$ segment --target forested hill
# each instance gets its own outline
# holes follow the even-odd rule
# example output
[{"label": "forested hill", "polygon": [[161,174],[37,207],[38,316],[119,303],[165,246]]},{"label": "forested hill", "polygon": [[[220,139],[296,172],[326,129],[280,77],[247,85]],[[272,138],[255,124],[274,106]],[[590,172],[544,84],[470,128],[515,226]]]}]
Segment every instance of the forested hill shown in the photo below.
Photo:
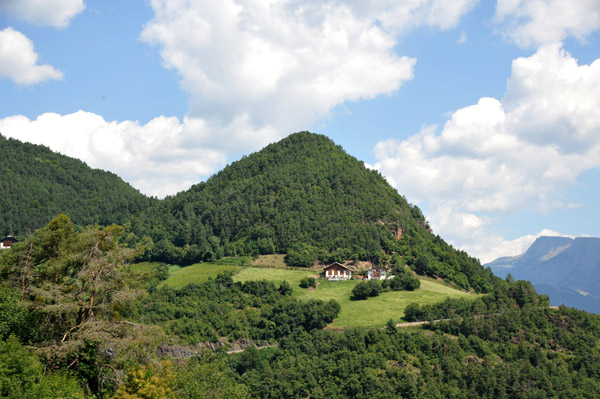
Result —
[{"label": "forested hill", "polygon": [[206,181],[157,204],[134,221],[133,228],[138,236],[150,235],[155,244],[152,255],[154,259],[184,264],[202,260],[213,260],[222,256],[261,253],[286,253],[287,264],[307,266],[318,260],[325,262],[351,260],[368,260],[374,263],[407,263],[418,272],[447,279],[462,287],[484,291],[493,275],[481,267],[478,261],[454,249],[432,234],[420,210],[396,192],[378,172],[369,169],[325,136],[302,132],[294,134],[230,165]]},{"label": "forested hill", "polygon": [[20,236],[31,234],[34,230],[46,225],[55,216],[64,212],[78,225],[125,223],[146,208],[153,202],[113,173],[91,168],[81,161],[54,152],[43,146],[26,143],[0,136],[0,235],[9,234]]},{"label": "forested hill", "polygon": [[419,273],[442,278],[462,288],[483,292],[488,291],[494,276],[463,251],[457,251],[431,232],[420,210],[396,192],[378,172],[369,169],[325,136],[301,131],[227,166],[205,182],[196,185],[186,191],[160,201],[143,195],[112,173],[90,168],[81,161],[55,153],[43,146],[29,144],[0,136],[0,197],[0,234],[10,234],[23,237],[46,224],[54,216],[64,212],[77,226],[121,224],[131,221],[132,230],[141,240],[145,235],[153,240],[144,258],[185,265],[201,261],[213,261],[224,256],[285,253],[288,265],[308,266],[318,261],[326,263],[337,261],[369,261],[375,264],[408,265]]}]

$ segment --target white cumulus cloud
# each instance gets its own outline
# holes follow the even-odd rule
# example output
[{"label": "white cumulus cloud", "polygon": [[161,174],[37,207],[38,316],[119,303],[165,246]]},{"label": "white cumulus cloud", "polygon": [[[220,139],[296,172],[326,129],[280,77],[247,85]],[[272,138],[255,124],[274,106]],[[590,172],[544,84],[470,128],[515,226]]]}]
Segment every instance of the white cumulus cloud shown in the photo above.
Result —
[{"label": "white cumulus cloud", "polygon": [[[83,160],[92,167],[112,171],[146,194],[162,197],[188,188],[222,167],[226,161],[226,154],[219,143],[219,136],[224,135],[241,145],[253,139],[253,144],[263,146],[269,141],[255,143],[256,139],[248,136],[248,128],[243,120],[236,121],[230,126],[224,128],[212,126],[204,121],[193,118],[186,118],[181,123],[177,118],[160,116],[143,125],[137,122],[128,121],[120,122],[107,122],[100,116],[89,112],[79,111],[72,114],[64,115],[46,113],[33,120],[23,116],[12,116],[0,120],[0,131],[3,135],[32,143],[45,145],[57,152]],[[265,132],[264,136],[269,138],[269,132]]]},{"label": "white cumulus cloud", "polygon": [[398,190],[419,203],[426,203],[431,224],[435,231],[464,249],[486,261],[496,254],[495,248],[519,247],[514,243],[504,241],[491,230],[494,222],[521,209],[534,209],[544,212],[556,207],[570,207],[573,202],[565,202],[560,193],[565,188],[575,184],[575,179],[584,171],[600,166],[600,58],[589,65],[579,65],[576,59],[558,45],[554,44],[542,47],[530,57],[525,57],[514,60],[504,99],[482,98],[476,104],[457,110],[439,131],[435,126],[426,127],[419,133],[403,141],[391,139],[378,143],[374,151],[378,161],[374,166],[382,172]]},{"label": "white cumulus cloud", "polygon": [[83,0],[0,0],[0,12],[5,13],[30,23],[40,26],[52,26],[58,28],[65,28],[73,17],[81,12],[86,8]]},{"label": "white cumulus cloud", "polygon": [[[419,26],[448,29],[458,24],[461,17],[473,7],[475,0],[459,0],[451,4],[441,0],[368,1],[358,0],[348,2],[303,0],[224,0],[219,2],[198,0],[151,0],[154,18],[146,24],[140,36],[142,40],[158,48],[165,67],[176,70],[181,75],[181,87],[190,94],[190,113],[182,120],[160,116],[143,125],[134,121],[110,122],[95,114],[82,111],[67,115],[48,113],[31,120],[23,116],[12,116],[0,120],[0,133],[25,141],[47,145],[51,149],[83,160],[91,166],[113,171],[145,193],[161,197],[184,189],[206,177],[224,165],[227,159],[258,149],[294,131],[306,129],[336,106],[346,101],[355,101],[392,93],[413,76],[415,59],[397,55],[394,50],[399,36]],[[56,0],[54,14],[30,9],[35,0],[3,2],[1,10],[35,23],[62,27],[85,6],[82,1]],[[40,82],[42,73],[26,79],[23,67],[5,66],[5,75],[24,83]],[[49,66],[41,66],[46,78],[61,74]],[[29,66],[35,65],[35,57],[29,57]],[[34,46],[28,41],[31,54]]]},{"label": "white cumulus cloud", "polygon": [[321,118],[326,117],[332,108],[347,101],[357,101],[395,92],[406,81],[412,79],[416,59],[397,55],[394,50],[398,36],[419,26],[429,26],[438,29],[446,29],[455,26],[463,15],[473,7],[475,0],[462,0],[451,3],[438,0],[382,1],[352,1],[276,0],[268,1],[246,0],[223,0],[218,2],[203,0],[152,0],[155,17],[147,23],[141,35],[142,40],[158,47],[165,67],[176,70],[181,75],[181,87],[190,94],[190,115],[226,126],[237,120],[244,120],[248,126],[254,127],[257,137],[264,131],[277,131],[283,134],[305,129]]},{"label": "white cumulus cloud", "polygon": [[594,0],[498,0],[496,10],[495,19],[503,33],[518,45],[523,47],[538,46],[555,42],[562,41],[568,37],[574,37],[583,42],[590,33],[600,30],[600,1]]},{"label": "white cumulus cloud", "polygon": [[38,54],[35,52],[33,42],[23,34],[9,27],[0,31],[0,77],[9,78],[22,85],[32,85],[47,80],[59,80],[63,78],[63,73],[50,65],[38,65]]}]

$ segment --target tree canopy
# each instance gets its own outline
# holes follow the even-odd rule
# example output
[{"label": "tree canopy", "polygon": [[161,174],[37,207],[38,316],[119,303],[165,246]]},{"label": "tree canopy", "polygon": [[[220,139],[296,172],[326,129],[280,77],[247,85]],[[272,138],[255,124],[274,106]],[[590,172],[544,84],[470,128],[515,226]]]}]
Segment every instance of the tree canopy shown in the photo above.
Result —
[{"label": "tree canopy", "polygon": [[44,146],[25,143],[0,135],[0,214],[0,235],[11,234],[15,236],[22,237],[32,234],[35,230],[44,226],[55,216],[62,213],[67,214],[76,225],[83,226],[94,224],[106,225],[127,223],[135,215],[148,207],[154,200],[142,194],[113,173],[91,168],[82,161],[56,153]]}]

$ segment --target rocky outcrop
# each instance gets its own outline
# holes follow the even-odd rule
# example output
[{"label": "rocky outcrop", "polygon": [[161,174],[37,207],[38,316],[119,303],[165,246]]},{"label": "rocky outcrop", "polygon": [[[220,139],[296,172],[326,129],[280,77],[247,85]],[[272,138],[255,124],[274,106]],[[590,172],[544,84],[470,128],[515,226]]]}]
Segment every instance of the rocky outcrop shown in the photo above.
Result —
[{"label": "rocky outcrop", "polygon": [[267,343],[265,346],[257,346],[253,340],[241,338],[230,343],[226,337],[222,337],[216,342],[202,342],[192,347],[188,347],[164,344],[157,348],[156,353],[159,358],[168,357],[174,359],[190,358],[200,352],[207,351],[217,351],[223,349],[227,349],[227,353],[233,353],[242,352],[248,347],[252,346],[258,349],[275,346]]},{"label": "rocky outcrop", "polygon": [[175,359],[179,359],[186,358],[194,356],[198,352],[187,348],[186,348],[180,346],[162,345],[156,349],[156,353],[159,358],[168,357]]}]

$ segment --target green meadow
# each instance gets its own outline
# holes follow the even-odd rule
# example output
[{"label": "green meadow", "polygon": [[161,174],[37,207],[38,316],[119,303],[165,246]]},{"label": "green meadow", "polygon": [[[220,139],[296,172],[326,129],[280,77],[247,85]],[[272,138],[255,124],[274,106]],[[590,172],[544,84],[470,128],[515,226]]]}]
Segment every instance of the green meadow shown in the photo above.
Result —
[{"label": "green meadow", "polygon": [[341,306],[341,311],[339,315],[330,326],[332,328],[361,327],[379,327],[384,325],[390,318],[397,322],[404,316],[404,310],[408,304],[415,302],[421,304],[429,304],[442,301],[448,297],[471,297],[475,299],[476,295],[457,290],[436,282],[421,279],[421,288],[414,291],[395,291],[385,292],[376,297],[360,301],[350,300],[352,288],[360,281],[356,280],[340,281],[330,281],[323,279],[318,280],[318,289],[304,289],[299,287],[299,283],[302,278],[316,274],[314,270],[303,271],[260,268],[246,268],[237,273],[234,277],[234,281],[244,281],[264,279],[274,281],[278,286],[284,279],[289,282],[293,289],[293,296],[304,300],[313,299],[326,300],[335,299]]},{"label": "green meadow", "polygon": [[352,290],[359,280],[337,281],[318,279],[318,289],[305,289],[298,287],[301,279],[310,276],[317,276],[316,270],[294,270],[260,267],[246,267],[230,264],[199,263],[190,266],[178,268],[170,268],[170,277],[162,283],[170,287],[179,288],[191,283],[202,283],[225,271],[235,272],[234,281],[269,280],[278,285],[285,280],[289,282],[293,289],[293,296],[302,300],[316,299],[327,301],[334,298],[341,306],[341,311],[339,315],[330,326],[330,328],[363,327],[381,327],[390,319],[400,323],[404,314],[404,310],[408,304],[415,302],[421,304],[429,304],[442,301],[448,297],[471,297],[475,299],[477,295],[464,292],[433,281],[422,279],[420,288],[414,291],[395,291],[385,292],[376,297],[358,301],[350,299]]},{"label": "green meadow", "polygon": [[310,290],[294,287],[294,295],[301,299],[319,299],[324,300],[335,299],[341,306],[341,311],[330,327],[378,327],[382,326],[391,319],[398,323],[404,315],[404,310],[409,303],[429,304],[442,301],[448,297],[471,297],[475,299],[475,295],[460,291],[438,283],[426,280],[421,280],[421,287],[414,291],[395,291],[383,292],[379,296],[370,298],[366,300],[350,300],[352,288],[360,281],[355,280],[341,281],[335,281],[319,280],[319,287],[315,290]]},{"label": "green meadow", "polygon": [[318,277],[318,273],[311,269],[303,270],[291,270],[271,268],[261,267],[250,267],[239,271],[234,277],[234,281],[238,281],[242,282],[256,280],[267,280],[272,281],[278,286],[283,280],[287,280],[295,291],[300,288],[298,286],[301,279],[310,276]]},{"label": "green meadow", "polygon": [[173,288],[182,288],[191,283],[199,284],[207,281],[211,278],[215,278],[219,274],[227,271],[236,272],[240,270],[242,266],[226,264],[202,263],[199,263],[184,267],[175,267],[171,266],[169,269],[169,278],[160,284]]}]

